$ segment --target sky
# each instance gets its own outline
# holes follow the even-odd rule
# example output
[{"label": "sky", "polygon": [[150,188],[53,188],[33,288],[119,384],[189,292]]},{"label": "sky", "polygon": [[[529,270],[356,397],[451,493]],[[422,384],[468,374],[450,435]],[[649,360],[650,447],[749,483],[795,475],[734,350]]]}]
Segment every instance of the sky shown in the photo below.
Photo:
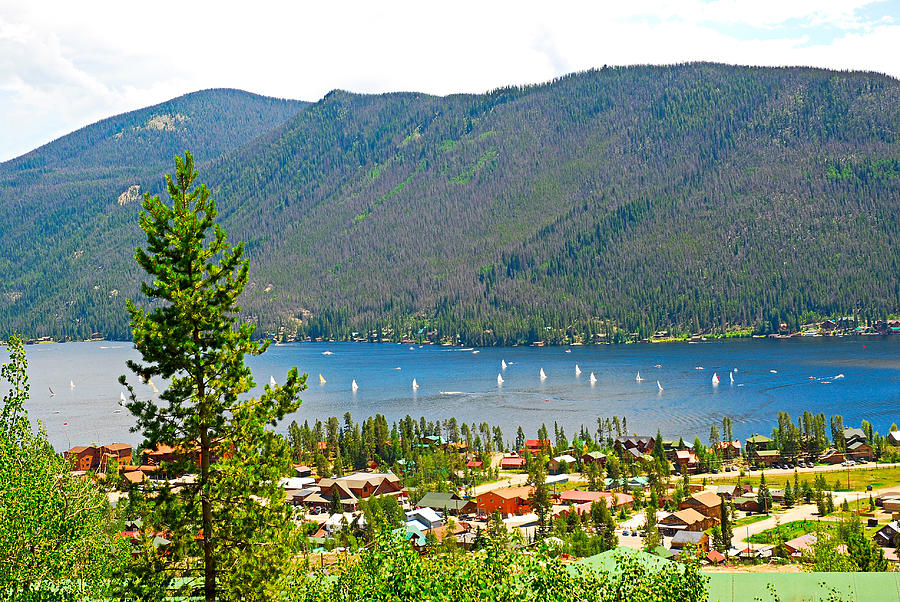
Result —
[{"label": "sky", "polygon": [[458,92],[482,92],[505,85],[543,82],[563,74],[606,65],[667,64],[698,60],[750,65],[794,65],[873,71],[900,77],[900,0],[667,0],[559,2],[521,0],[388,1],[196,1],[0,0],[0,161],[4,161],[103,118],[154,104],[192,91],[216,87],[237,88],[265,95],[314,101],[336,88],[357,92],[418,91],[442,95]]}]

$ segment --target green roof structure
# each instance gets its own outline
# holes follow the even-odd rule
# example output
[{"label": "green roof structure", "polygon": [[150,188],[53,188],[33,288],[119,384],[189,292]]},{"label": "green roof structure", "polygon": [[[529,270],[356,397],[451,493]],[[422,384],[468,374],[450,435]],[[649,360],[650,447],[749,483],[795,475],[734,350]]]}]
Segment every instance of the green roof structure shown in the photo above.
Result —
[{"label": "green roof structure", "polygon": [[635,559],[649,571],[659,571],[670,565],[684,566],[652,554],[624,546],[620,546],[611,550],[582,559],[568,566],[567,570],[574,575],[578,570],[579,566],[587,567],[598,572],[614,573],[618,571],[620,566],[620,559],[624,557],[631,557]]},{"label": "green roof structure", "polygon": [[789,573],[749,573],[745,572],[733,573],[709,572],[708,597],[709,602],[734,602],[757,599],[768,600],[773,599],[767,588],[770,582],[782,602],[801,602],[827,600],[829,591],[834,588],[843,600],[871,601],[900,601],[900,573],[853,573],[831,572]]}]

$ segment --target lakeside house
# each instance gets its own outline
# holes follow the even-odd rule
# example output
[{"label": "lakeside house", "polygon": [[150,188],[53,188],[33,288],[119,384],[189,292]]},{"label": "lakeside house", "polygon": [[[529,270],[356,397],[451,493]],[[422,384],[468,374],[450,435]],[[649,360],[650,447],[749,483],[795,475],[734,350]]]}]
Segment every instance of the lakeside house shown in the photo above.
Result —
[{"label": "lakeside house", "polygon": [[531,513],[531,508],[529,499],[535,488],[531,486],[523,486],[519,487],[501,488],[492,490],[477,496],[477,509],[479,513],[490,515],[497,511],[504,515],[518,515]]},{"label": "lakeside house", "polygon": [[640,454],[632,454],[637,457],[641,457],[645,454],[649,454],[653,449],[655,445],[655,440],[653,436],[635,436],[624,436],[616,437],[614,444],[615,449],[618,453],[623,454],[627,451],[632,450],[637,450]]},{"label": "lakeside house", "polygon": [[75,446],[64,452],[64,458],[72,463],[73,470],[86,471],[90,470],[97,471],[105,471],[111,460],[116,460],[120,466],[131,464],[133,450],[131,445],[123,443],[113,443],[100,446]]},{"label": "lakeside house", "polygon": [[722,499],[715,493],[711,491],[703,491],[693,494],[679,504],[679,510],[692,509],[702,514],[707,517],[718,519],[721,513],[721,509]]},{"label": "lakeside house", "polygon": [[521,470],[526,468],[526,462],[524,458],[517,456],[508,456],[501,459],[500,464],[500,470]]},{"label": "lakeside house", "polygon": [[718,524],[718,521],[702,514],[693,508],[686,508],[670,514],[658,521],[658,527],[661,533],[666,536],[673,536],[680,531],[694,531],[701,532]]},{"label": "lakeside house", "polygon": [[476,502],[470,499],[463,499],[459,495],[451,493],[435,492],[429,492],[418,501],[417,506],[435,508],[453,514],[468,514],[473,513],[477,510]]}]

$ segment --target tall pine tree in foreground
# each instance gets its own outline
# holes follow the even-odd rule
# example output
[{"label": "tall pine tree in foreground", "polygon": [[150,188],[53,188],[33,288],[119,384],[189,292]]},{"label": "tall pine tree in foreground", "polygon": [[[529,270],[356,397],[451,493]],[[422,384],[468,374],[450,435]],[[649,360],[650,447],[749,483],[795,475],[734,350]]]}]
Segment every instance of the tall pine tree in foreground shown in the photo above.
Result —
[{"label": "tall pine tree in foreground", "polygon": [[205,185],[194,185],[197,177],[190,152],[183,157],[176,157],[176,174],[165,178],[172,206],[146,193],[139,222],[147,237],[147,250],[138,248],[134,257],[150,278],[140,286],[152,309],[142,309],[129,300],[127,304],[136,348],[144,360],[127,365],[143,382],[157,375],[170,382],[158,400],[140,398],[122,375],[121,380],[132,392],[128,407],[138,420],[134,430],[143,431],[145,448],[172,447],[178,459],[167,470],[196,474],[196,479],[173,487],[167,483],[152,486],[147,495],[130,500],[135,512],[145,517],[146,533],[164,532],[171,543],[160,550],[146,544],[135,560],[128,586],[140,600],[164,596],[167,589],[187,592],[198,585],[195,579],[182,579],[202,574],[205,599],[267,599],[290,558],[292,525],[279,480],[290,472],[290,455],[285,441],[270,428],[299,407],[306,377],[292,367],[283,386],[268,386],[257,400],[240,397],[255,386],[244,357],[262,354],[268,345],[252,341],[252,325],[236,324],[239,307],[236,302],[248,282],[248,261],[243,258],[243,244],[229,245],[224,231],[215,223],[217,209]]}]

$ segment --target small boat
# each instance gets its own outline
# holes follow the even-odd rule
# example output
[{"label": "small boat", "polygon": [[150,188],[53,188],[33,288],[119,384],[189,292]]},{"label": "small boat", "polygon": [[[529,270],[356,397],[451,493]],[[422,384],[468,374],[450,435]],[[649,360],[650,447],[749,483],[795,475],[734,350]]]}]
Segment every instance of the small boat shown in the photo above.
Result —
[{"label": "small boat", "polygon": [[327,351],[322,352],[322,355],[324,355],[328,356],[333,355],[333,352],[329,350],[325,350]]},{"label": "small boat", "polygon": [[118,409],[113,411],[113,414],[120,414],[124,411],[120,409]]},{"label": "small boat", "polygon": [[717,377],[717,373],[714,372],[714,373],[711,380],[713,386],[717,386],[718,385],[720,381],[718,375]]},{"label": "small boat", "polygon": [[58,410],[56,410],[52,413],[55,414],[59,414],[62,413]]},{"label": "small boat", "polygon": [[809,375],[808,380],[816,380],[816,377],[814,376],[810,376]]},{"label": "small boat", "polygon": [[657,382],[659,392],[662,392],[664,390],[662,386],[661,385],[659,380],[655,381]]},{"label": "small boat", "polygon": [[565,353],[571,353],[571,349],[567,349],[566,348]]},{"label": "small boat", "polygon": [[275,379],[274,380],[274,376],[270,375],[270,379],[269,384],[271,387],[277,386],[277,383]]},{"label": "small boat", "polygon": [[777,374],[777,370],[772,369],[772,370],[768,371],[773,374]]},{"label": "small boat", "polygon": [[657,364],[656,363],[655,368],[661,368],[661,364]]},{"label": "small boat", "polygon": [[50,394],[51,397],[54,397],[55,395],[55,393],[52,388],[48,387]]},{"label": "small boat", "polygon": [[74,390],[75,389],[75,385],[73,381],[71,379],[70,382],[70,390]]},{"label": "small boat", "polygon": [[354,393],[357,391],[358,391],[359,386],[358,388],[357,382],[353,379],[351,384],[351,388]]},{"label": "small boat", "polygon": [[642,377],[638,371],[636,378],[634,379],[638,382],[641,382],[645,379]]},{"label": "small boat", "polygon": [[704,367],[699,365],[695,367],[695,370],[704,370]]},{"label": "small boat", "polygon": [[410,350],[414,350],[415,348],[414,346],[410,346],[409,348]]},{"label": "small boat", "polygon": [[118,402],[119,407],[120,406],[124,406],[126,399],[124,392],[120,392],[120,398]]},{"label": "small boat", "polygon": [[402,369],[400,366],[398,366],[394,368],[394,370],[398,370],[398,371]]},{"label": "small boat", "polygon": [[473,350],[472,353],[475,354],[481,353],[480,352],[480,350]]},{"label": "small boat", "polygon": [[507,363],[504,361],[506,360],[501,360],[501,369],[504,370],[507,368]]},{"label": "small boat", "polygon": [[542,367],[540,370],[540,380],[542,381],[546,380],[547,376],[544,371]]},{"label": "small boat", "polygon": [[833,380],[836,380],[845,378],[845,375],[842,373],[833,377]]},{"label": "small boat", "polygon": [[582,372],[582,371],[578,365],[576,363],[575,370],[575,375],[579,377]]},{"label": "small boat", "polygon": [[738,372],[738,368],[734,368],[733,371],[735,373],[737,373]]},{"label": "small boat", "polygon": [[734,381],[733,372],[731,372],[729,373],[730,381],[733,385]]},{"label": "small boat", "polygon": [[319,377],[319,381],[320,385],[322,385],[326,384],[327,381],[326,380],[320,372]]},{"label": "small boat", "polygon": [[414,378],[412,381],[412,390],[416,391],[419,387],[419,386],[416,379]]},{"label": "small boat", "polygon": [[497,383],[498,385],[502,385],[504,383],[504,379],[502,377],[501,373],[498,373],[497,378]]},{"label": "small boat", "polygon": [[594,373],[592,371],[589,379],[591,384],[593,384],[597,382],[597,379]]}]

